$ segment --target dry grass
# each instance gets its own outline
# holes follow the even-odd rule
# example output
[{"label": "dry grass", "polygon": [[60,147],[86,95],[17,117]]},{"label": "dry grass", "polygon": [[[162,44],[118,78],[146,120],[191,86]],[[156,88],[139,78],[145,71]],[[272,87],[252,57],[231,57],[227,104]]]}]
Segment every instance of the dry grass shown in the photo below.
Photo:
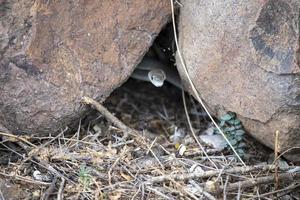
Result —
[{"label": "dry grass", "polygon": [[[91,100],[85,103],[91,104],[102,113],[95,112],[84,119],[80,120],[77,131],[64,130],[56,136],[39,137],[25,136],[19,137],[11,134],[0,132],[1,139],[0,144],[0,199],[107,199],[239,199],[300,199],[299,189],[300,183],[300,170],[291,163],[276,159],[275,165],[270,165],[274,159],[269,160],[269,155],[273,152],[261,146],[253,138],[245,137],[247,154],[244,159],[245,163],[227,151],[218,151],[206,146],[198,140],[200,134],[210,126],[210,120],[199,104],[191,97],[187,98],[185,107],[179,90],[168,86],[161,88],[155,88],[149,84],[131,80],[114,92],[107,100],[104,107]],[[202,102],[195,88],[194,92],[198,102]],[[180,129],[181,137],[174,137]],[[175,30],[175,22],[173,11],[173,25]],[[279,154],[275,150],[275,158]],[[190,85],[194,87],[190,79]]]},{"label": "dry grass", "polygon": [[[257,144],[250,138],[246,138],[247,148],[246,167],[242,166],[230,152],[219,152],[209,148],[203,144],[208,157],[200,150],[199,146],[190,135],[181,97],[181,92],[171,87],[155,88],[148,84],[131,80],[126,85],[115,91],[107,101],[104,106],[126,125],[137,132],[124,138],[124,131],[106,120],[103,115],[96,113],[82,120],[78,127],[78,130],[72,133],[63,131],[56,137],[49,136],[36,138],[28,137],[10,139],[9,135],[6,136],[7,141],[2,141],[1,154],[15,159],[5,164],[3,159],[0,174],[0,199],[10,195],[17,199],[202,199],[273,199],[280,196],[294,198],[299,198],[299,172],[289,173],[287,172],[295,167],[291,165],[278,169],[277,177],[274,176],[275,165],[267,165],[266,161],[270,152]],[[208,126],[209,122],[198,104],[191,98],[187,98],[187,108],[197,137]],[[170,136],[174,134],[175,127],[180,128],[186,135],[176,142],[185,145],[186,151],[181,155],[176,144],[170,140]],[[4,183],[13,185],[14,191],[8,194]],[[278,178],[278,190],[275,190],[275,182]],[[255,179],[250,177],[251,172]]]}]

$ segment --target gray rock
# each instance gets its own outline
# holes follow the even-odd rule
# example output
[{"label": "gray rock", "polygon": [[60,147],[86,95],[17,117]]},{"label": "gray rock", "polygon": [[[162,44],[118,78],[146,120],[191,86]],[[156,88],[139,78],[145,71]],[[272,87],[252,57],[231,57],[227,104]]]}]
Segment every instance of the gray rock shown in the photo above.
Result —
[{"label": "gray rock", "polygon": [[[179,37],[180,46],[190,75],[201,96],[215,115],[219,115],[225,111],[231,111],[237,113],[246,129],[257,139],[271,148],[274,146],[274,137],[276,130],[280,131],[279,143],[281,152],[295,146],[300,146],[300,71],[299,65],[300,61],[299,39],[300,31],[300,0],[245,0],[237,1],[233,0],[225,1],[214,0],[210,1],[195,1],[183,0],[180,14]],[[294,150],[286,157],[295,161],[300,161],[300,151]],[[178,67],[185,86],[189,88],[185,75],[179,62]]]}]

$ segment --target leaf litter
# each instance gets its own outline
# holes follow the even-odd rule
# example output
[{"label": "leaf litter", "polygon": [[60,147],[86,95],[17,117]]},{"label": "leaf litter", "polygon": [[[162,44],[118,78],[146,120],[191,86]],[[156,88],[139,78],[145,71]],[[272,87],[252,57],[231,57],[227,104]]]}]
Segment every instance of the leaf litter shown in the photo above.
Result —
[{"label": "leaf litter", "polygon": [[[250,137],[245,135],[241,128],[239,120],[234,118],[232,114],[225,115],[219,122],[230,132],[244,137],[237,139],[243,141],[244,160],[247,165],[245,168],[228,149],[221,150],[201,141],[208,157],[201,151],[191,135],[184,110],[181,92],[167,84],[161,88],[155,88],[150,84],[130,79],[126,84],[115,91],[103,105],[108,110],[130,130],[136,130],[135,134],[125,134],[123,129],[113,124],[100,113],[95,110],[88,116],[80,121],[77,132],[65,130],[57,136],[39,137],[22,136],[20,140],[8,136],[2,137],[1,146],[0,199],[131,199],[272,199],[276,198],[287,199],[299,199],[300,170],[292,163],[280,158],[280,166],[273,164],[274,158],[270,160],[269,155],[274,153]],[[186,100],[192,125],[198,139],[203,134],[210,135],[214,132],[205,113],[192,97],[188,96]],[[9,184],[21,189],[25,192],[6,192]],[[237,126],[233,131],[225,123]],[[278,186],[274,183],[278,180]]]}]

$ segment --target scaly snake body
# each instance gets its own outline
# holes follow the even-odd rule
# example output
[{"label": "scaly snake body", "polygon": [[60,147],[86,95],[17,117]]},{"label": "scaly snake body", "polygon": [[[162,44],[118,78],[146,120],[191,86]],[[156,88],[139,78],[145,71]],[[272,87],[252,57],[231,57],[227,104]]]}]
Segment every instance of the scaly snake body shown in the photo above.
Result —
[{"label": "scaly snake body", "polygon": [[175,68],[170,67],[172,66],[167,66],[163,64],[157,60],[153,58],[147,57],[145,57],[142,61],[137,67],[132,74],[131,77],[137,79],[150,82],[157,87],[161,87],[163,84],[165,80],[177,87],[181,89],[181,81],[180,77]]}]

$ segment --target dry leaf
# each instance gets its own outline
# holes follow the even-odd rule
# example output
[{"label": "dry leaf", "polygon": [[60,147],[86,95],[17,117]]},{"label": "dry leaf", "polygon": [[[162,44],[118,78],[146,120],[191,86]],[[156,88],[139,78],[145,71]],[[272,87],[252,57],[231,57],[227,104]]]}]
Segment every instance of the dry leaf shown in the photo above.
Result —
[{"label": "dry leaf", "polygon": [[131,179],[133,178],[129,175],[125,174],[121,172],[120,175],[127,181],[133,180]]},{"label": "dry leaf", "polygon": [[111,200],[119,200],[121,198],[122,194],[121,192],[115,191],[116,192],[109,193],[109,197],[107,197]]}]

